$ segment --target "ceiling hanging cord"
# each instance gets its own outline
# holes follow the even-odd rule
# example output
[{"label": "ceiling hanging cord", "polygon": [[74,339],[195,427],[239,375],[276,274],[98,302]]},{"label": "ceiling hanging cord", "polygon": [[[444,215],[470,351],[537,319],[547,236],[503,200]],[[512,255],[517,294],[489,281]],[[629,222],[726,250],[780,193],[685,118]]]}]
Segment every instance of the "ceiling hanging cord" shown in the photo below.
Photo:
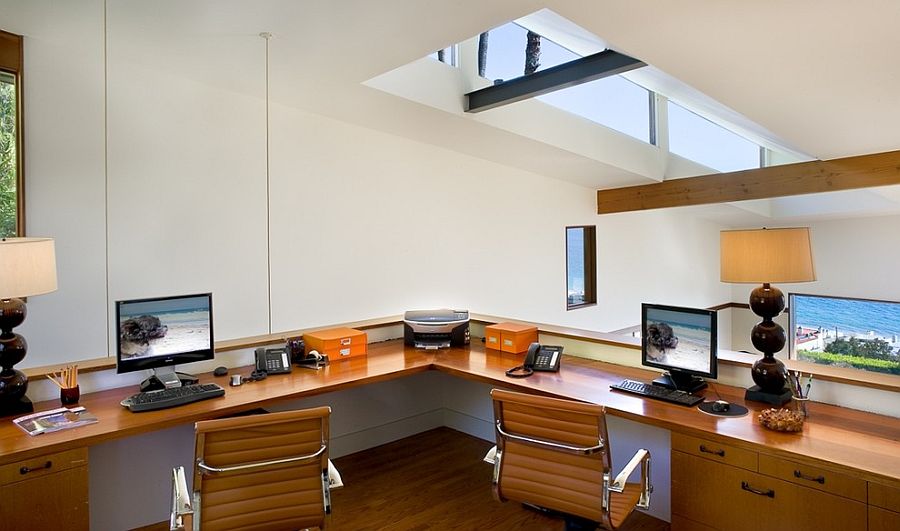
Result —
[{"label": "ceiling hanging cord", "polygon": [[268,32],[260,32],[258,36],[265,40],[265,147],[266,213],[266,244],[267,288],[268,320],[268,333],[272,334],[272,293],[271,270],[271,239],[270,190],[269,167],[269,42],[273,35]]}]

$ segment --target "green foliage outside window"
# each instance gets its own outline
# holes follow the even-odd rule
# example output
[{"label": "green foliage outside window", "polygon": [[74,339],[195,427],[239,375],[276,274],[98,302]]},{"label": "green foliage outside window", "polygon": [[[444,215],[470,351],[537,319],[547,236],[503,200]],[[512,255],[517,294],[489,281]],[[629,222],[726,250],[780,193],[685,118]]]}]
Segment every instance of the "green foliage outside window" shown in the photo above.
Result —
[{"label": "green foliage outside window", "polygon": [[16,86],[3,80],[0,83],[0,237],[16,236],[17,199],[17,156],[16,115]]}]

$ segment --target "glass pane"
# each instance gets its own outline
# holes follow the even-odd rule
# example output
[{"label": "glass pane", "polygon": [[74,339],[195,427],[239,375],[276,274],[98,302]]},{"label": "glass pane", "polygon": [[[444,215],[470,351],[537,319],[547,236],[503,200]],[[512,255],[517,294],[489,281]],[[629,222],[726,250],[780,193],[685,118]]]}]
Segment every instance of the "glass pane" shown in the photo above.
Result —
[{"label": "glass pane", "polygon": [[650,94],[648,90],[635,84],[620,76],[612,76],[605,78],[568,88],[538,97],[541,101],[629,135],[645,142],[650,142]]},{"label": "glass pane", "polygon": [[735,171],[760,167],[759,156],[759,146],[701,117],[670,101],[668,105],[669,139],[670,151],[686,158],[722,172]]},{"label": "glass pane", "polygon": [[586,303],[585,288],[585,254],[584,235],[585,231],[583,227],[571,227],[566,229],[567,259],[567,303],[569,306],[582,304]]},{"label": "glass pane", "polygon": [[15,77],[3,71],[0,75],[0,237],[16,236],[17,196],[17,111]]},{"label": "glass pane", "polygon": [[428,56],[429,57],[439,61],[443,62],[452,66],[456,66],[455,62],[455,58],[452,47],[449,47],[442,50],[433,53]]},{"label": "glass pane", "polygon": [[791,294],[789,299],[792,351],[795,358],[816,363],[900,375],[900,302],[880,301],[846,298]]},{"label": "glass pane", "polygon": [[[527,41],[527,30],[513,22],[488,31],[487,56],[484,77],[491,80],[508,80],[523,76],[525,68],[525,53]],[[542,36],[540,46],[540,65],[536,71],[543,70],[581,57]]]}]

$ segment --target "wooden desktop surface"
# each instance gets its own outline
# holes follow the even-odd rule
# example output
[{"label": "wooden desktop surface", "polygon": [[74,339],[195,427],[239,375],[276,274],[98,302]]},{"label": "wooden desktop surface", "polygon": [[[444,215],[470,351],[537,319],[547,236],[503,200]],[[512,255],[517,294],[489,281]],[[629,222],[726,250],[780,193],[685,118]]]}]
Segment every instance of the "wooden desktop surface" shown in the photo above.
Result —
[{"label": "wooden desktop surface", "polygon": [[[809,404],[810,416],[801,434],[773,432],[756,423],[756,415],[767,405],[743,402],[743,389],[714,383],[703,392],[708,400],[720,398],[750,407],[750,415],[736,418],[715,417],[690,408],[611,391],[609,385],[624,378],[650,381],[656,372],[565,356],[559,373],[536,373],[530,378],[512,379],[505,376],[506,369],[521,363],[523,357],[484,349],[482,345],[438,351],[426,351],[405,347],[400,340],[370,344],[368,356],[332,362],[328,367],[318,371],[295,367],[291,374],[271,376],[261,382],[252,382],[233,388],[227,385],[230,378],[201,374],[200,382],[216,382],[226,388],[226,396],[167,409],[138,413],[131,412],[118,403],[125,397],[138,391],[136,386],[107,390],[83,395],[80,403],[99,418],[99,423],[54,433],[29,436],[12,424],[9,416],[0,422],[0,465],[66,449],[89,446],[111,440],[243,411],[278,401],[295,399],[401,377],[429,370],[438,370],[459,377],[515,389],[606,405],[610,414],[675,431],[762,451],[813,465],[822,461],[866,479],[900,486],[900,419],[817,403]],[[58,400],[35,403],[36,412],[59,407]],[[251,368],[245,367],[230,372],[248,374]]]}]

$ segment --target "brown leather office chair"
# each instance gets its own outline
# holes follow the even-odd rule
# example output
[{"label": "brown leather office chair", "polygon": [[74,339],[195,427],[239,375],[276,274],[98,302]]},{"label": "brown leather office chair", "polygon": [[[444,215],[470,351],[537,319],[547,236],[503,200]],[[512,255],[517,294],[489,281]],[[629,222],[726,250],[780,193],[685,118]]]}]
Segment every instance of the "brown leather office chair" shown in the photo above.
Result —
[{"label": "brown leather office chair", "polygon": [[170,525],[172,529],[234,530],[239,529],[287,529],[324,528],[326,517],[330,512],[329,476],[328,472],[329,406],[311,409],[254,415],[197,422],[195,426],[195,455],[192,496],[188,494],[182,466],[173,471],[173,510]]},{"label": "brown leather office chair", "polygon": [[[611,530],[617,529],[635,508],[648,508],[651,489],[649,474],[650,453],[646,449],[638,450],[619,475],[612,479],[610,451],[605,419],[605,408],[597,405],[493,389],[491,395],[493,400],[497,446],[494,460],[493,488],[495,497],[500,501],[513,500],[555,511],[600,524]],[[640,483],[627,483],[628,478],[640,463]]]}]

